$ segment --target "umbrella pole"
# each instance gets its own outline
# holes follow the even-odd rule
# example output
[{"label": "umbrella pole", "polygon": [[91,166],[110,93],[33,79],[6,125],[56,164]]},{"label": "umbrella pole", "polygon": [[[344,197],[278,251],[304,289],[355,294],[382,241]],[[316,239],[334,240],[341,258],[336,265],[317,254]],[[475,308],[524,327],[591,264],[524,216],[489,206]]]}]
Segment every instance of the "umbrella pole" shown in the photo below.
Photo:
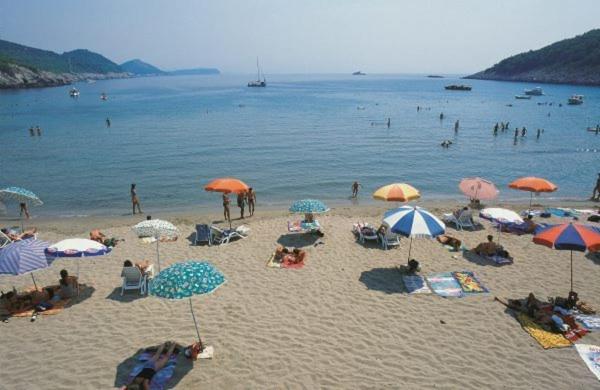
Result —
[{"label": "umbrella pole", "polygon": [[33,273],[31,273],[31,277],[34,284],[35,289],[37,290],[38,289],[37,287],[37,283],[36,285],[35,279],[33,275]]},{"label": "umbrella pole", "polygon": [[528,215],[532,213],[531,207],[532,209],[532,204],[533,192],[530,192],[530,203],[529,208]]},{"label": "umbrella pole", "polygon": [[159,274],[161,270],[160,264],[159,249],[159,240],[160,239],[156,238],[156,250],[157,260],[158,270]]},{"label": "umbrella pole", "polygon": [[200,345],[200,351],[202,351],[204,349],[202,343],[196,319],[194,314],[193,307],[191,299],[191,297],[189,297],[189,301],[190,307],[191,312],[195,327],[197,335]]},{"label": "umbrella pole", "polygon": [[570,290],[572,293],[573,289],[573,251],[571,250],[571,268],[571,286]]},{"label": "umbrella pole", "polygon": [[411,236],[410,240],[409,249],[408,257],[408,261],[410,261],[411,250],[412,246],[413,237]]}]

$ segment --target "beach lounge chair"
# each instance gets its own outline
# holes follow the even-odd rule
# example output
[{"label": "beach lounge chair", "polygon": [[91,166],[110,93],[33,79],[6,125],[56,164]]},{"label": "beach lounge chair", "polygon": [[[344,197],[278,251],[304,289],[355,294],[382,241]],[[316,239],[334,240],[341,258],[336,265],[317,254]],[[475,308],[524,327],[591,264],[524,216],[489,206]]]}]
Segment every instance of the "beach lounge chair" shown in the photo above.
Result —
[{"label": "beach lounge chair", "polygon": [[206,242],[210,247],[212,244],[212,230],[209,225],[205,224],[197,224],[196,227],[196,234],[194,244],[197,245],[202,242]]},{"label": "beach lounge chair", "polygon": [[139,268],[135,266],[129,267],[124,267],[122,271],[122,276],[123,282],[121,292],[121,296],[123,296],[125,290],[139,290],[140,294],[142,295],[146,293],[147,283],[147,276],[142,274]]},{"label": "beach lounge chair", "polygon": [[472,211],[468,210],[462,210],[458,215],[458,217],[453,213],[444,214],[442,220],[446,223],[451,223],[455,225],[457,230],[463,230],[467,228],[475,229],[475,224],[473,221]]},{"label": "beach lounge chair", "polygon": [[234,229],[221,229],[218,227],[213,225],[210,230],[214,230],[216,233],[214,240],[218,245],[228,244],[232,239],[238,238],[243,239],[247,237],[249,230],[247,227],[243,226],[238,227]]},{"label": "beach lounge chair", "polygon": [[364,244],[367,241],[378,241],[378,236],[376,230],[372,225],[362,222],[364,223],[358,223],[353,225],[353,231],[357,238],[359,242]]},{"label": "beach lounge chair", "polygon": [[388,229],[386,229],[384,234],[379,233],[379,238],[381,242],[382,247],[385,251],[391,247],[395,247],[400,245],[400,236],[397,234],[392,232]]},{"label": "beach lounge chair", "polygon": [[309,233],[314,232],[320,230],[321,227],[317,219],[312,222],[298,221],[292,222],[288,221],[288,232],[293,233]]},{"label": "beach lounge chair", "polygon": [[0,231],[0,248],[4,248],[5,247],[13,242],[7,235]]}]

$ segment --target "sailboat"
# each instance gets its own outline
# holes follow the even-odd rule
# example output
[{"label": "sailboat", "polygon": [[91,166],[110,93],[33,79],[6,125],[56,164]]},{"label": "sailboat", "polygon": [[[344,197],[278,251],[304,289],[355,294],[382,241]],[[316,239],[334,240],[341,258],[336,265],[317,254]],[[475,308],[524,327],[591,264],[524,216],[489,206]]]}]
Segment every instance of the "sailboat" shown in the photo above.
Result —
[{"label": "sailboat", "polygon": [[257,80],[248,82],[247,86],[250,87],[266,87],[266,79],[263,73],[263,78],[261,81],[261,75],[258,58],[257,56]]}]

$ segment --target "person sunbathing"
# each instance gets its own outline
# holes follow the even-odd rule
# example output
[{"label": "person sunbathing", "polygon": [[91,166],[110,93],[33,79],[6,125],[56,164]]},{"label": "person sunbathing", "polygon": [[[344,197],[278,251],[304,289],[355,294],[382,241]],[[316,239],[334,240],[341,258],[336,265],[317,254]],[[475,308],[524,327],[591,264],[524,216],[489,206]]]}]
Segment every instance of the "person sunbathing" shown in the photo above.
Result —
[{"label": "person sunbathing", "polygon": [[[502,246],[493,242],[493,236],[488,234],[487,238],[488,242],[481,243],[473,250],[476,254],[486,256],[493,256],[505,252]],[[508,253],[505,254],[507,255],[502,257],[507,257]]]},{"label": "person sunbathing", "polygon": [[[133,379],[129,384],[121,388],[123,390],[150,390],[150,384],[154,376],[162,369],[166,366],[177,345],[175,342],[165,342],[159,347],[154,355],[144,365],[142,369]],[[163,352],[168,348],[167,352],[163,356]]]},{"label": "person sunbathing", "polygon": [[58,286],[50,286],[39,290],[35,290],[22,294],[18,294],[15,290],[0,294],[0,301],[6,310],[11,313],[17,313],[33,309],[43,303],[48,303],[56,299],[59,288]]},{"label": "person sunbathing", "polygon": [[123,241],[114,237],[108,238],[107,238],[105,234],[104,234],[98,229],[94,229],[89,233],[90,239],[91,240],[98,242],[108,247],[115,247],[119,241]]},{"label": "person sunbathing", "polygon": [[8,229],[1,229],[0,231],[6,235],[13,241],[19,241],[30,238],[34,238],[37,231],[37,228],[33,227],[35,228],[28,229],[21,233],[15,233],[11,231]]},{"label": "person sunbathing", "polygon": [[[136,262],[135,265],[129,260],[125,260],[123,264],[123,268],[129,267],[133,267],[134,266],[138,268],[142,274],[143,275],[147,273],[151,265],[150,261],[146,260],[143,260],[139,262]],[[124,272],[123,270],[121,275],[122,277],[124,276]]]},{"label": "person sunbathing", "polygon": [[461,241],[455,238],[448,235],[441,235],[436,237],[436,240],[442,244],[443,245],[447,245],[452,247],[454,251],[458,251],[461,247],[462,243]]},{"label": "person sunbathing", "polygon": [[529,214],[523,223],[524,231],[527,233],[532,234],[538,226],[533,220],[533,215]]}]

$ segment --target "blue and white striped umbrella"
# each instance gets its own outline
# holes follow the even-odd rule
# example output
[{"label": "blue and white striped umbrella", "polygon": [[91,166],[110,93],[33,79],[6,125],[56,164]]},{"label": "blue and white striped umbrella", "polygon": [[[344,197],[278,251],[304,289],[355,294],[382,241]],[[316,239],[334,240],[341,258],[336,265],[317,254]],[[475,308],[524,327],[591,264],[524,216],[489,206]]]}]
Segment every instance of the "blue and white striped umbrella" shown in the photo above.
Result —
[{"label": "blue and white striped umbrella", "polygon": [[[6,274],[19,275],[28,273],[49,267],[53,259],[46,256],[45,251],[49,244],[43,241],[35,239],[28,239],[17,241],[0,250],[0,274]],[[32,273],[32,279],[37,287]]]},{"label": "blue and white striped umbrella", "polygon": [[39,206],[43,204],[43,203],[37,195],[30,191],[26,189],[18,187],[8,187],[0,191],[0,200],[10,201],[11,200],[20,203],[27,203],[33,206]]},{"label": "blue and white striped umbrella", "polygon": [[313,199],[305,199],[303,200],[299,200],[294,202],[289,209],[290,212],[295,213],[323,213],[329,211],[329,208],[321,201]]},{"label": "blue and white striped umbrella", "polygon": [[392,232],[407,237],[411,237],[409,248],[408,259],[410,260],[412,245],[412,239],[415,237],[424,237],[429,238],[439,236],[445,232],[445,224],[439,219],[427,211],[419,207],[414,206],[404,206],[399,208],[391,210],[385,213],[383,223],[388,226]]},{"label": "blue and white striped umbrella", "polygon": [[[76,257],[81,258],[106,255],[112,249],[100,243],[92,240],[79,238],[72,238],[63,240],[50,246],[46,250],[46,254],[53,257]],[[79,278],[79,260],[76,261],[77,269],[77,275]]]},{"label": "blue and white striped umbrella", "polygon": [[445,232],[445,224],[439,219],[424,209],[414,206],[404,206],[399,208],[387,211],[384,216],[383,223],[387,225],[393,233],[396,233],[406,237],[435,237]]}]

